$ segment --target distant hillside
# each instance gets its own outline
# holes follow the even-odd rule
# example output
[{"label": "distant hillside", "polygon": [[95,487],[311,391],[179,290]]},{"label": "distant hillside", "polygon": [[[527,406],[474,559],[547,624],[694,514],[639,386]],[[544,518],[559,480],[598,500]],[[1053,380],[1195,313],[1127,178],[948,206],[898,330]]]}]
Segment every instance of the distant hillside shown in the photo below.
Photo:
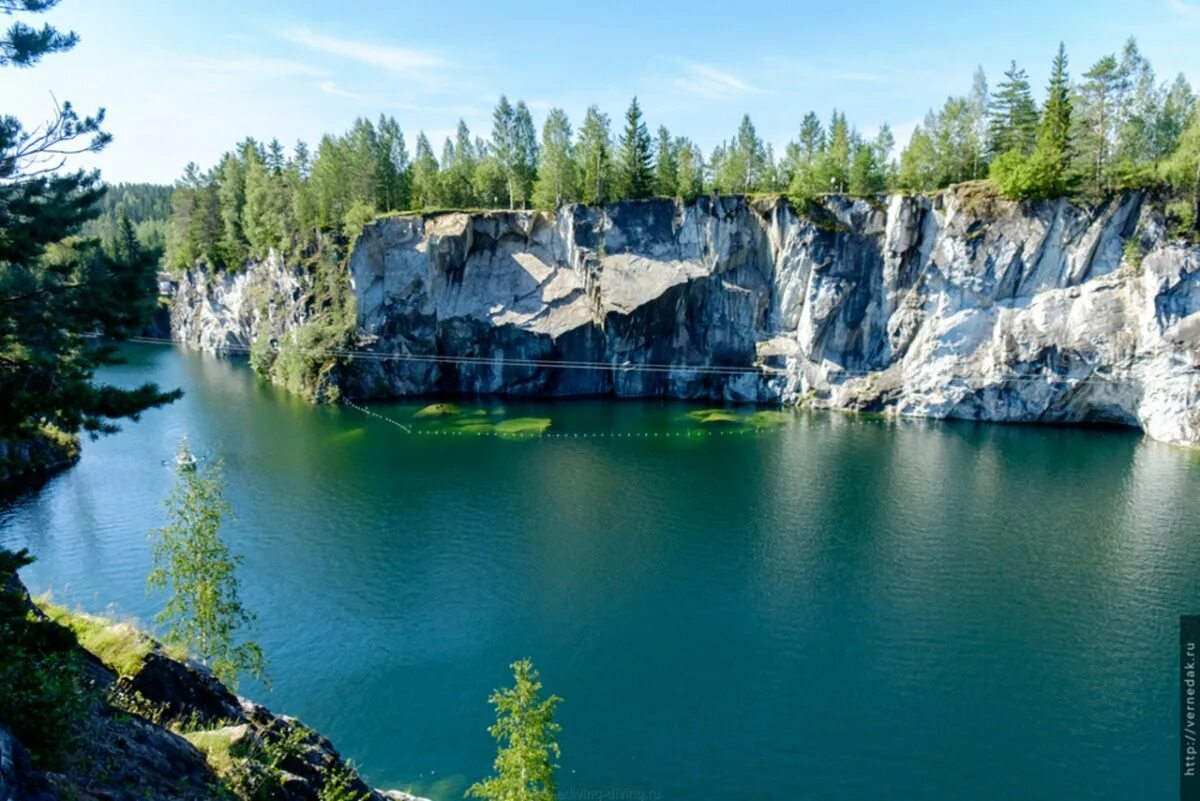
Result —
[{"label": "distant hillside", "polygon": [[171,197],[173,190],[172,186],[143,183],[123,183],[110,186],[100,204],[101,212],[99,217],[85,225],[82,233],[87,236],[94,236],[104,239],[111,238],[115,233],[119,210],[122,206],[135,229],[139,242],[148,249],[159,255],[164,252],[166,243],[166,227],[171,214]]}]

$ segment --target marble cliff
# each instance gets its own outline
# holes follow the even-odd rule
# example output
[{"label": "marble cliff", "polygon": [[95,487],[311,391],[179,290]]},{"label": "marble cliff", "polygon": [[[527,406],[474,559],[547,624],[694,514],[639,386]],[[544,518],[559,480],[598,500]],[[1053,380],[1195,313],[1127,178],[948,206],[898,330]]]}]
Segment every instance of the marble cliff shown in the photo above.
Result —
[{"label": "marble cliff", "polygon": [[[1162,217],[1141,193],[1126,194],[1090,210],[1064,200],[1012,203],[970,185],[929,196],[900,194],[868,200],[829,196],[799,212],[785,201],[752,201],[739,197],[703,197],[687,205],[668,200],[627,201],[602,207],[569,206],[554,214],[525,211],[384,217],[364,228],[347,261],[357,316],[356,349],[390,357],[342,359],[332,375],[342,393],[357,398],[436,394],[656,397],[793,404],[901,415],[1000,421],[1113,423],[1138,427],[1157,440],[1200,445],[1200,249],[1168,238]],[[207,350],[247,347],[259,337],[284,342],[310,315],[308,275],[273,255],[234,274],[192,273],[178,287],[171,326],[176,339]]]}]

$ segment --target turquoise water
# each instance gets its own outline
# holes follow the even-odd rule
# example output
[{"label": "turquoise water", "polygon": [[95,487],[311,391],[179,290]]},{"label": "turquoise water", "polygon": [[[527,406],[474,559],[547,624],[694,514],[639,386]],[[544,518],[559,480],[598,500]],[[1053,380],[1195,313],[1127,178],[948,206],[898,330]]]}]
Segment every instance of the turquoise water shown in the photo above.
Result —
[{"label": "turquoise water", "polygon": [[[1176,626],[1180,612],[1200,612],[1200,456],[1122,431],[935,423],[892,424],[840,415],[793,414],[776,428],[698,423],[683,405],[599,402],[461,404],[464,413],[482,406],[489,420],[548,417],[558,434],[657,433],[661,436],[540,439],[411,434],[349,408],[309,408],[266,386],[239,363],[144,345],[104,377],[130,385],[147,379],[185,388],[185,399],[86,447],[79,465],[0,510],[0,545],[31,547],[40,560],[23,574],[33,590],[148,621],[160,600],[146,597],[147,529],[160,523],[174,449],[184,435],[206,459],[223,458],[237,520],[226,531],[243,562],[244,600],[259,614],[257,636],[271,660],[272,692],[249,682],[242,691],[321,729],[376,782],[450,800],[491,768],[488,693],[508,680],[507,663],[528,655],[561,697],[563,798],[966,799],[1162,799],[1176,797]],[[413,418],[421,404],[371,406],[372,410],[427,431],[454,426],[450,418]]]}]

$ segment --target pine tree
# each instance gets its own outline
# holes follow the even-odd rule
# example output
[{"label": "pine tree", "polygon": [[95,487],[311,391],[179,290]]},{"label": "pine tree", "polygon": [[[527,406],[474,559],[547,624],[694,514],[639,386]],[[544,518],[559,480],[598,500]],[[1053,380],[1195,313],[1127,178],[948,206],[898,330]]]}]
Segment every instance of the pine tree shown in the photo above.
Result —
[{"label": "pine tree", "polygon": [[704,186],[704,160],[700,149],[693,143],[685,138],[680,137],[675,142],[674,149],[677,155],[677,184],[674,194],[686,201],[693,200],[702,193]]},{"label": "pine tree", "polygon": [[582,198],[585,203],[596,204],[605,203],[612,199],[614,166],[612,161],[611,138],[609,127],[609,118],[593,105],[587,109],[576,150],[579,166],[579,172],[582,177]]},{"label": "pine tree", "polygon": [[245,165],[236,153],[228,153],[223,157],[219,170],[217,194],[222,224],[222,230],[219,248],[221,263],[226,269],[234,270],[240,269],[248,256],[248,244],[244,233],[242,216],[245,199]]},{"label": "pine tree", "polygon": [[519,202],[523,209],[532,197],[532,191],[537,175],[538,150],[536,129],[529,110],[523,101],[518,101],[514,111],[512,132],[513,154],[512,170],[513,174],[513,186],[515,193],[513,200]]},{"label": "pine tree", "polygon": [[657,138],[655,158],[655,175],[654,194],[661,197],[671,197],[676,195],[679,182],[678,154],[676,148],[676,143],[665,126],[660,126],[657,133]]},{"label": "pine tree", "polygon": [[476,205],[473,191],[477,154],[467,126],[464,121],[459,119],[454,141],[447,139],[443,154],[443,163],[442,192],[444,205],[456,208],[467,208]]},{"label": "pine tree", "polygon": [[549,113],[543,127],[538,174],[533,196],[534,205],[540,208],[556,209],[565,203],[574,200],[578,195],[576,168],[571,141],[572,131],[566,112],[554,107]]},{"label": "pine tree", "polygon": [[1098,60],[1084,75],[1079,91],[1076,139],[1079,172],[1082,177],[1084,190],[1092,198],[1103,196],[1111,187],[1111,171],[1119,114],[1128,85],[1127,78],[1115,56],[1109,55]]},{"label": "pine tree", "polygon": [[411,171],[410,158],[403,133],[394,117],[381,115],[377,128],[379,136],[379,150],[377,155],[379,183],[377,207],[384,211],[407,209],[411,203]]},{"label": "pine tree", "polygon": [[618,156],[618,183],[617,192],[620,197],[631,199],[642,199],[650,196],[653,190],[653,181],[651,141],[636,95],[632,100],[625,117],[626,123],[620,141]]},{"label": "pine tree", "polygon": [[[56,107],[53,118],[28,133],[14,116],[0,117],[0,353],[4,354],[4,369],[0,371],[0,439],[12,446],[40,442],[56,448],[60,459],[70,458],[80,428],[94,437],[117,430],[114,421],[176,399],[178,392],[164,393],[151,384],[129,389],[92,384],[94,369],[115,361],[115,350],[107,340],[120,339],[138,331],[153,307],[155,262],[137,244],[127,225],[119,225],[119,241],[109,255],[95,238],[75,237],[87,222],[96,218],[104,191],[95,172],[62,170],[67,154],[101,151],[112,139],[103,129],[103,114],[80,117],[68,102]],[[31,67],[45,55],[70,49],[78,39],[47,24],[38,30],[18,20],[0,38],[0,66]],[[54,4],[40,1],[8,5],[7,11],[43,11]],[[32,466],[19,462],[0,466],[9,478]]]},{"label": "pine tree", "polygon": [[993,94],[989,114],[989,140],[988,149],[992,157],[1014,150],[1026,155],[1031,153],[1036,140],[1037,110],[1027,75],[1024,70],[1018,68],[1014,60],[1004,74],[1005,80],[1000,83]]},{"label": "pine tree", "polygon": [[1047,89],[1047,95],[1039,124],[1038,139],[1034,155],[1034,162],[1039,178],[1039,195],[1046,197],[1064,195],[1070,187],[1069,169],[1074,156],[1072,146],[1072,103],[1068,70],[1068,61],[1064,44],[1060,43],[1058,51],[1053,62],[1051,76]]},{"label": "pine tree", "polygon": [[554,694],[542,700],[540,676],[529,660],[525,659],[512,664],[515,686],[494,691],[488,700],[496,709],[497,720],[488,730],[499,746],[494,765],[495,775],[474,784],[466,792],[466,796],[491,801],[553,801],[557,798],[556,765],[554,760],[560,757],[560,749],[554,737],[562,729],[553,719],[555,708],[563,700]]},{"label": "pine tree", "polygon": [[412,195],[413,208],[418,210],[435,207],[438,203],[440,191],[439,186],[440,180],[438,164],[429,141],[423,131],[418,134],[413,164]]},{"label": "pine tree", "polygon": [[506,96],[502,95],[493,114],[493,127],[490,148],[500,167],[506,183],[509,209],[513,208],[516,194],[516,177],[514,172],[515,154],[514,132],[515,120],[515,113]]},{"label": "pine tree", "polygon": [[817,168],[818,161],[824,153],[826,146],[825,133],[818,116],[815,112],[809,111],[803,118],[797,140],[789,145],[786,160],[787,194],[798,204],[802,204],[828,190],[828,186],[821,186]]},{"label": "pine tree", "polygon": [[844,114],[835,109],[831,116],[827,145],[817,162],[815,182],[821,192],[843,192],[847,190],[852,149],[851,132]]},{"label": "pine tree", "polygon": [[989,126],[988,107],[989,95],[987,77],[981,65],[976,68],[973,78],[971,94],[969,95],[970,139],[969,149],[972,157],[970,178],[977,179],[985,176],[987,171],[988,132]]}]

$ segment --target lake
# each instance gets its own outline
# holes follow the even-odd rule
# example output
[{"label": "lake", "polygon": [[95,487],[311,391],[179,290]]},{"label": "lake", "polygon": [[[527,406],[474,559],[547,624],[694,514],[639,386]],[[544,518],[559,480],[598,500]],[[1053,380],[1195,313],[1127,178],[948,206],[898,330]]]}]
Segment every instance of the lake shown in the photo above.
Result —
[{"label": "lake", "polygon": [[[182,400],[85,447],[81,463],[0,510],[0,546],[31,548],[39,562],[22,572],[30,588],[89,609],[150,621],[163,599],[146,595],[150,528],[161,524],[176,448],[184,436],[205,462],[223,459],[235,520],[224,533],[242,555],[243,601],[259,615],[255,635],[269,656],[273,690],[246,681],[240,692],[319,728],[376,784],[450,800],[491,769],[489,692],[511,681],[509,663],[528,655],[561,703],[562,799],[1123,799],[1177,796],[1177,615],[1200,610],[1200,455],[1118,430],[885,421],[839,414],[795,413],[762,422],[741,411],[704,423],[693,405],[594,400],[547,403],[458,402],[460,415],[416,415],[430,401],[369,406],[386,420],[348,407],[309,407],[256,379],[244,363],[149,345],[125,347],[128,364],[104,369],[102,378],[128,386],[149,379],[187,392]],[[493,437],[499,421],[549,417],[552,437]]]}]

